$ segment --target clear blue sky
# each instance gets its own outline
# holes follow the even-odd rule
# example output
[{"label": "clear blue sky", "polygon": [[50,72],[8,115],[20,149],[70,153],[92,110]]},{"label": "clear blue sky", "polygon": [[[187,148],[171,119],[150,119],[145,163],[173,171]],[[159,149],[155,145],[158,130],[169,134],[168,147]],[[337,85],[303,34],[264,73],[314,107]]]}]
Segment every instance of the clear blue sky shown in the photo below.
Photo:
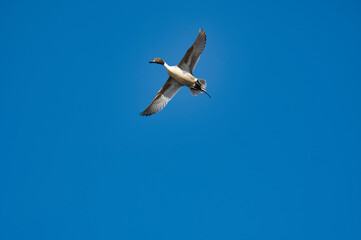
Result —
[{"label": "clear blue sky", "polygon": [[[1,1],[0,9],[0,239],[129,239],[133,240],[303,239],[361,239],[361,26],[361,5],[359,1],[222,1],[198,2],[184,1]],[[211,99],[204,95],[192,97],[188,89],[182,89],[161,113],[147,118],[139,116],[167,79],[165,68],[147,63],[155,57],[161,57],[170,65],[176,65],[197,36],[200,27],[206,30],[208,39],[206,48],[194,72],[195,76],[206,79]]]}]

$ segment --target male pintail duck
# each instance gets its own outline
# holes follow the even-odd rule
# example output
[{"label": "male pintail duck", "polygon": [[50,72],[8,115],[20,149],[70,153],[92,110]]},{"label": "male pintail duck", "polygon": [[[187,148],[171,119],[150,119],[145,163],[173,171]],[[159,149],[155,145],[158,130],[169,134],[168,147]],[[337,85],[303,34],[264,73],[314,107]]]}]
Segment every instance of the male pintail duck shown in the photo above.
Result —
[{"label": "male pintail duck", "polygon": [[149,106],[142,112],[140,114],[144,116],[149,116],[158,112],[163,109],[166,105],[174,96],[179,90],[183,86],[189,87],[190,91],[193,96],[196,96],[200,94],[205,93],[210,97],[210,96],[206,91],[206,81],[203,79],[199,79],[193,76],[193,71],[205,47],[206,43],[206,34],[203,29],[200,29],[199,33],[195,41],[191,47],[187,51],[184,57],[177,66],[170,66],[166,63],[160,58],[156,58],[148,63],[155,63],[163,65],[166,69],[168,73],[169,77],[165,84],[159,91]]}]

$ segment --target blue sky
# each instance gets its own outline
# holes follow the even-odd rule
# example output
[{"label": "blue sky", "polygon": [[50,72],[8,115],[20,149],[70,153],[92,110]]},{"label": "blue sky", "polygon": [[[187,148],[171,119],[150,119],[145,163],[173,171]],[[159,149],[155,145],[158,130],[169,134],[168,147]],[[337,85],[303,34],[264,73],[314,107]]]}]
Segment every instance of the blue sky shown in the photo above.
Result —
[{"label": "blue sky", "polygon": [[[165,1],[1,1],[0,9],[0,239],[276,239],[361,239],[361,72],[361,4],[357,1],[213,1],[208,2],[180,1],[173,2]],[[182,89],[162,111],[148,118],[139,116],[167,79],[165,68],[147,63],[155,57],[162,57],[170,66],[178,63],[197,35],[199,28],[204,28],[207,33],[207,46],[194,72],[195,76],[207,80],[211,99],[204,95],[192,97],[188,89]]]}]

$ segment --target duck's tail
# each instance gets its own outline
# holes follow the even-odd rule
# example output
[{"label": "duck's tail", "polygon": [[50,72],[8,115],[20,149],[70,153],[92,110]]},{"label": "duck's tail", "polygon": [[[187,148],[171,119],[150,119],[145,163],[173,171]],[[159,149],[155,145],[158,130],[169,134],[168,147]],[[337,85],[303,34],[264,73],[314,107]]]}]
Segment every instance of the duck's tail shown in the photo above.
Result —
[{"label": "duck's tail", "polygon": [[200,95],[198,94],[206,93],[211,99],[211,97],[206,91],[206,87],[207,85],[206,80],[202,79],[197,79],[195,87],[191,88],[190,89],[192,95],[195,96]]}]

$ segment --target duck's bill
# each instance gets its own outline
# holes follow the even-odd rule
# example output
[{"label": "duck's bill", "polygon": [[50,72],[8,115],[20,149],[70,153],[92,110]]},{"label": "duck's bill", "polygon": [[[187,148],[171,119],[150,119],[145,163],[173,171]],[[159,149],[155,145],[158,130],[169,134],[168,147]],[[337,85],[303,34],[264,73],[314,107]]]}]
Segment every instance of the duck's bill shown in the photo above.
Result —
[{"label": "duck's bill", "polygon": [[154,61],[149,61],[149,63],[157,63]]}]

